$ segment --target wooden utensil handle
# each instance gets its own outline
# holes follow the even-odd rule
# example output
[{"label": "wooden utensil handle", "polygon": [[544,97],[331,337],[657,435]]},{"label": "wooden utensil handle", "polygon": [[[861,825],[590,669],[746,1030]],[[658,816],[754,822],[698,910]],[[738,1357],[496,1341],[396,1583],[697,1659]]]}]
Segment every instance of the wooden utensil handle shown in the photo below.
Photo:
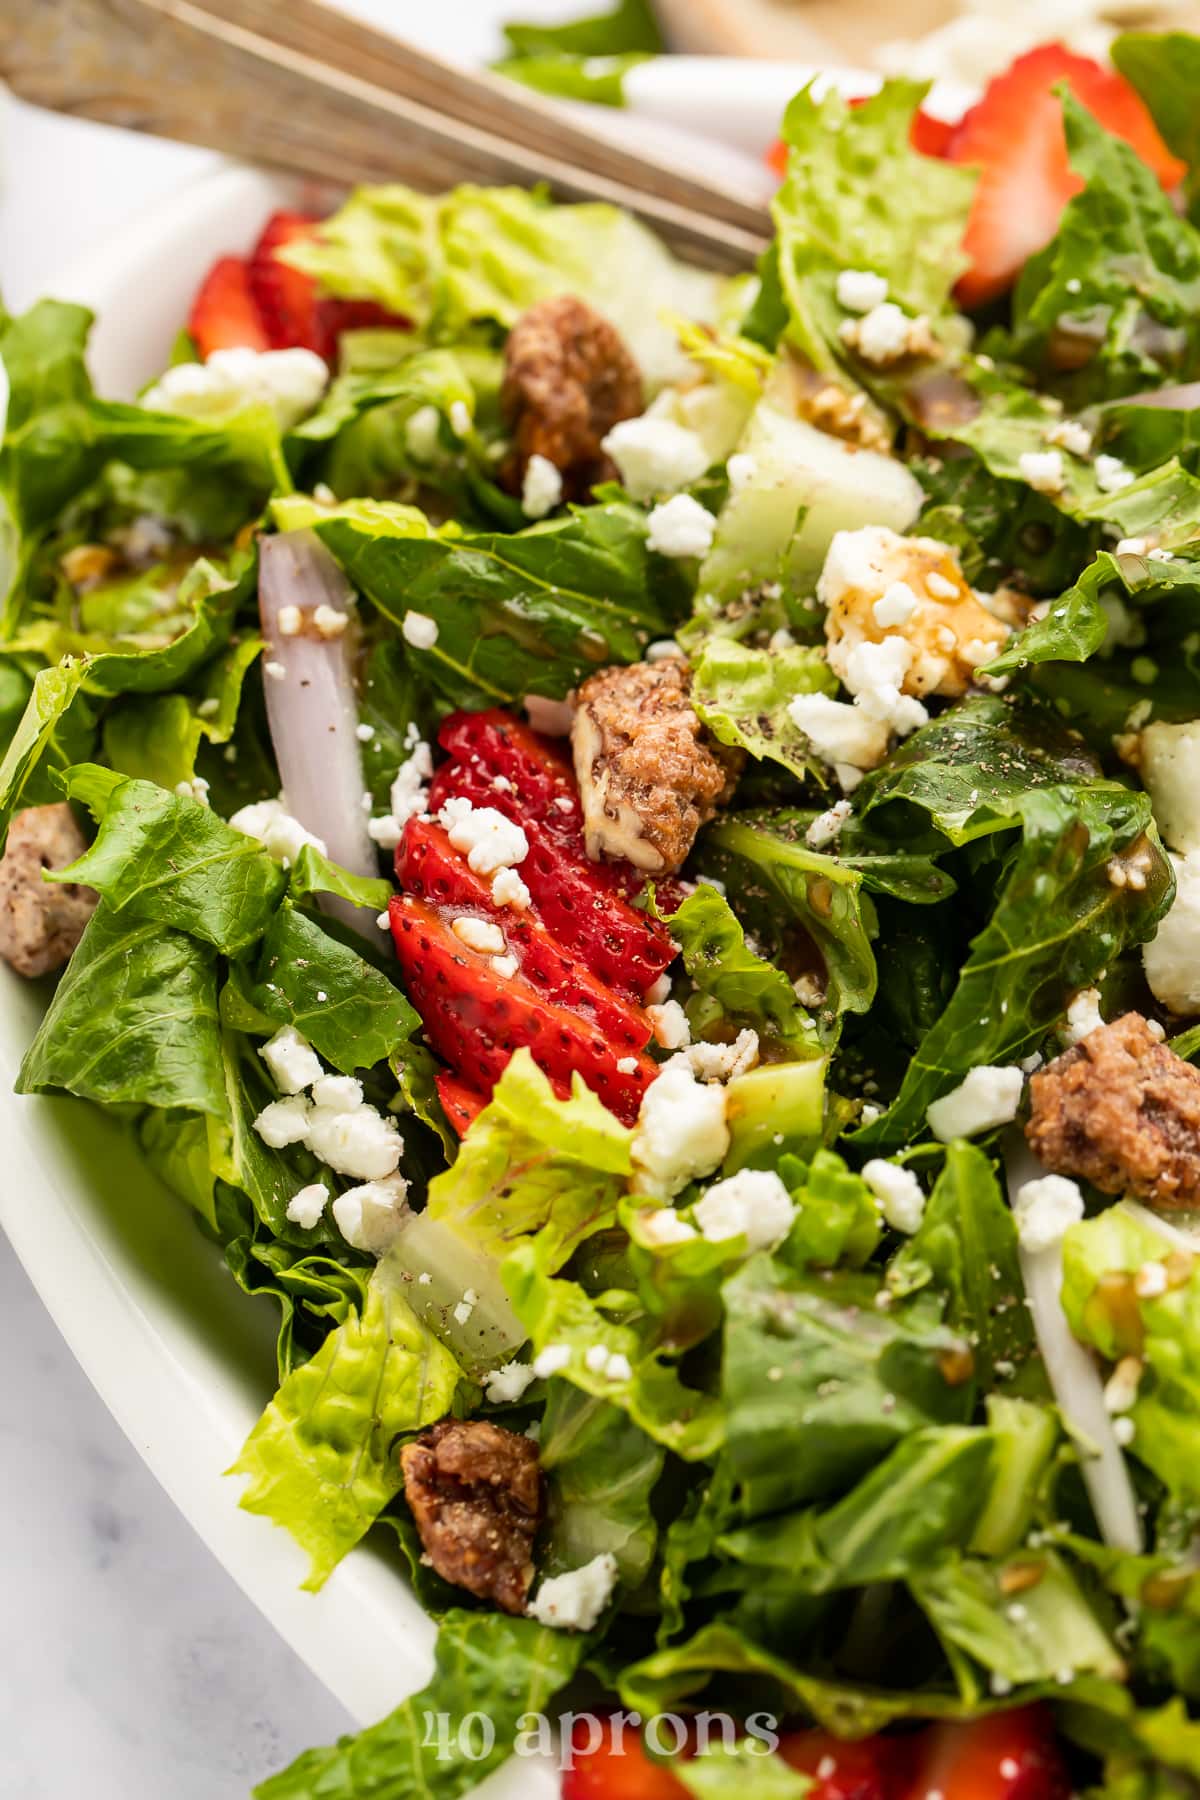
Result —
[{"label": "wooden utensil handle", "polygon": [[[343,185],[401,179],[426,192],[468,181],[491,184],[544,182],[562,199],[606,198],[639,214],[685,257],[707,266],[730,270],[748,266],[765,242],[765,232],[712,219],[682,204],[443,114],[433,106],[390,91],[362,75],[364,47],[356,35],[351,72],[321,62],[333,10],[301,0],[294,43],[277,42],[258,31],[291,9],[252,0],[222,8],[181,0],[4,0],[0,10],[0,75],[21,98],[53,109],[224,150],[252,161]],[[403,60],[403,47],[385,39],[393,55]]]}]

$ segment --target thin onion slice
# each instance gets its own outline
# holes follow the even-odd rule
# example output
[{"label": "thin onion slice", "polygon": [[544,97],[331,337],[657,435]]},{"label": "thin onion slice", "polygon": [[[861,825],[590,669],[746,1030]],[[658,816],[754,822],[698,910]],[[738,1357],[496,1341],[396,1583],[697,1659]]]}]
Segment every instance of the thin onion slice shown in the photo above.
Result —
[{"label": "thin onion slice", "polygon": [[[322,841],[331,860],[357,876],[378,876],[378,855],[367,830],[361,749],[356,733],[358,713],[352,668],[355,596],[336,562],[312,531],[266,536],[260,542],[259,606],[266,650],[264,658],[264,686],[269,726],[287,809],[306,830]],[[321,895],[321,909],[371,939],[379,939],[373,915],[343,899]],[[340,631],[334,620],[344,617],[349,623]]]},{"label": "thin onion slice", "polygon": [[1173,386],[1167,386],[1134,394],[1122,400],[1121,405],[1186,411],[1200,407],[1200,383],[1189,383]]},{"label": "thin onion slice", "polygon": [[[1082,1473],[1102,1537],[1110,1547],[1137,1553],[1143,1548],[1143,1533],[1132,1481],[1105,1402],[1103,1380],[1093,1355],[1072,1333],[1061,1302],[1063,1259],[1061,1242],[1041,1251],[1019,1250],[1020,1263],[1036,1335],[1046,1371],[1063,1419],[1082,1452]],[[1015,1133],[1006,1150],[1006,1170],[1010,1204],[1023,1184],[1047,1173]]]}]

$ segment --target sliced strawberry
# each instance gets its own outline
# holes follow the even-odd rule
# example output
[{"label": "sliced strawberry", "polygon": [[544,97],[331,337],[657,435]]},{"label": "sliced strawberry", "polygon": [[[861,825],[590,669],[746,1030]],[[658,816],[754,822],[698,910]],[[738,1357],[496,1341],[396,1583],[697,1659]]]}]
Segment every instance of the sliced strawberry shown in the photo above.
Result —
[{"label": "sliced strawberry", "polygon": [[193,302],[188,321],[188,330],[203,360],[216,350],[245,347],[260,351],[270,347],[265,327],[256,307],[249,282],[249,267],[244,259],[228,256],[218,260],[208,273]]},{"label": "sliced strawberry", "polygon": [[916,1775],[908,1792],[912,1800],[1001,1800],[1068,1800],[1073,1788],[1069,1772],[1055,1739],[1052,1718],[1046,1707],[1031,1706],[1000,1713],[968,1723],[943,1723],[921,1733]]},{"label": "sliced strawberry", "polygon": [[562,1774],[561,1800],[688,1800],[688,1790],[666,1764],[654,1761],[644,1749],[637,1729],[624,1722],[615,1726],[612,1719],[598,1721],[602,1735],[598,1744],[592,1747],[596,1723],[590,1718],[579,1719],[572,1732],[573,1766]]},{"label": "sliced strawberry", "polygon": [[315,280],[279,259],[278,252],[310,236],[319,220],[304,214],[282,211],[272,215],[259,238],[250,258],[250,284],[273,348],[303,347],[327,357],[334,348],[319,314]]},{"label": "sliced strawberry", "polygon": [[924,155],[935,158],[945,157],[956,126],[919,108],[913,118],[909,139],[912,149]]},{"label": "sliced strawberry", "polygon": [[557,741],[539,733],[499,708],[474,713],[462,712],[450,715],[439,728],[438,741],[455,765],[467,765],[489,781],[496,795],[514,794],[518,799],[521,821],[530,816],[547,823],[557,832],[582,842],[582,810],[572,762]]},{"label": "sliced strawberry", "polygon": [[430,819],[410,818],[395,859],[396,876],[403,890],[439,908],[447,918],[464,910],[499,923],[505,934],[507,952],[516,958],[521,975],[548,1000],[571,1009],[604,1034],[620,1055],[643,1052],[652,1035],[651,1020],[641,1007],[617,995],[599,981],[582,960],[561,948],[532,908],[521,911],[492,902],[490,884],[470,869],[465,857],[453,848],[443,827]]},{"label": "sliced strawberry", "polygon": [[811,1777],[814,1783],[808,1800],[900,1800],[908,1795],[907,1783],[913,1766],[909,1739],[877,1737],[847,1742],[819,1729],[783,1734],[777,1753],[790,1767]]},{"label": "sliced strawberry", "polygon": [[658,1069],[649,1056],[633,1057],[623,1045],[610,1043],[597,1027],[568,1007],[546,1000],[523,974],[498,974],[490,954],[468,950],[438,910],[410,895],[394,896],[389,907],[393,936],[407,992],[422,1019],[425,1033],[436,1052],[476,1088],[490,1092],[515,1050],[525,1045],[543,1071],[565,1092],[575,1071],[622,1122],[632,1123],[637,1117],[642,1095]]},{"label": "sliced strawberry", "polygon": [[448,1070],[441,1070],[434,1080],[438,1096],[449,1123],[460,1138],[464,1136],[478,1114],[486,1106],[488,1097],[454,1075]]},{"label": "sliced strawberry", "polygon": [[1052,89],[1065,81],[1075,96],[1108,129],[1125,140],[1147,163],[1165,187],[1180,181],[1185,169],[1167,150],[1143,102],[1122,76],[1057,44],[1046,44],[1018,58],[1007,71],[996,77],[954,130],[945,152],[950,161],[982,167],[971,208],[964,244],[972,263],[955,290],[963,306],[976,306],[1000,294],[1012,283],[1027,260],[1053,238],[1066,203],[1085,184],[1069,165],[1060,102]]}]

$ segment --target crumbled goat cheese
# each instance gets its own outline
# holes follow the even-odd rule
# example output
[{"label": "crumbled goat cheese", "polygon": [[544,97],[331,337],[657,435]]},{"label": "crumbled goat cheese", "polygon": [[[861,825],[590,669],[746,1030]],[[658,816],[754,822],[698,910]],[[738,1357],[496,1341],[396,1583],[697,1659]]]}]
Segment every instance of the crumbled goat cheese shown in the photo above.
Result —
[{"label": "crumbled goat cheese", "polygon": [[307,1141],[309,1117],[311,1110],[309,1102],[301,1096],[296,1095],[267,1105],[254,1120],[254,1128],[267,1146],[276,1150]]},{"label": "crumbled goat cheese", "polygon": [[312,614],[313,623],[319,636],[326,640],[331,640],[344,634],[350,622],[350,613],[323,603],[315,608]]},{"label": "crumbled goat cheese", "polygon": [[883,1159],[877,1158],[868,1161],[862,1170],[862,1175],[875,1198],[888,1225],[898,1232],[911,1235],[919,1228],[924,1214],[926,1198],[918,1180],[912,1171]]},{"label": "crumbled goat cheese", "polygon": [[407,1181],[397,1174],[387,1179],[374,1179],[344,1192],[333,1200],[331,1211],[339,1230],[350,1246],[381,1258],[400,1233],[407,1211]]},{"label": "crumbled goat cheese", "polygon": [[851,813],[851,803],[843,798],[814,819],[806,829],[805,840],[810,848],[819,850],[834,842]]},{"label": "crumbled goat cheese", "polygon": [[736,452],[727,459],[727,477],[731,493],[736,494],[752,483],[757,476],[758,464],[754,456],[746,452]]},{"label": "crumbled goat cheese", "polygon": [[202,806],[209,806],[209,782],[202,777],[197,776],[189,780],[182,780],[175,785],[174,792],[177,797],[190,800]]},{"label": "crumbled goat cheese", "polygon": [[1065,1045],[1069,1048],[1080,1042],[1093,1031],[1100,1028],[1104,1022],[1100,1009],[1100,994],[1098,989],[1090,987],[1078,991],[1072,996],[1067,1008],[1065,1029],[1060,1034]]},{"label": "crumbled goat cheese", "polygon": [[672,983],[670,975],[665,973],[658,977],[655,981],[646,991],[644,997],[645,1004],[661,1005],[671,997]]},{"label": "crumbled goat cheese", "polygon": [[807,738],[815,755],[833,767],[844,791],[851,791],[865,771],[878,765],[887,752],[888,732],[885,724],[854,705],[832,699],[827,694],[798,694],[787,704],[788,717]]},{"label": "crumbled goat cheese", "polygon": [[170,367],[139,401],[146,408],[197,418],[227,413],[238,405],[263,404],[272,409],[282,429],[289,430],[316,407],[329,380],[329,370],[322,357],[302,348],[268,351],[238,347],[214,351],[203,364],[185,363]]},{"label": "crumbled goat cheese", "polygon": [[602,1552],[585,1565],[555,1577],[543,1579],[527,1609],[528,1615],[543,1625],[558,1629],[588,1632],[593,1629],[611,1598],[618,1582],[618,1563],[611,1552]]},{"label": "crumbled goat cheese", "polygon": [[324,841],[309,833],[286,809],[281,800],[268,800],[247,805],[231,816],[228,822],[233,829],[258,840],[275,860],[287,863],[294,861],[305,844],[311,845],[322,855],[327,854]]},{"label": "crumbled goat cheese", "polygon": [[687,1061],[673,1057],[643,1094],[631,1153],[645,1189],[668,1197],[681,1190],[692,1178],[710,1173],[719,1165],[728,1150],[730,1138],[725,1118],[726,1088],[719,1084],[698,1084]]},{"label": "crumbled goat cheese", "polygon": [[1018,457],[1019,475],[1036,491],[1050,496],[1061,492],[1064,481],[1064,471],[1061,453],[1055,448],[1044,452],[1030,451],[1024,452]]},{"label": "crumbled goat cheese", "polygon": [[1103,493],[1111,493],[1116,492],[1132,484],[1136,478],[1135,473],[1127,468],[1119,458],[1106,454],[1100,454],[1094,459],[1094,472],[1097,483]]},{"label": "crumbled goat cheese", "polygon": [[1140,1266],[1135,1275],[1134,1283],[1135,1293],[1142,1299],[1153,1299],[1160,1298],[1168,1292],[1170,1281],[1169,1271],[1162,1261],[1148,1261]]},{"label": "crumbled goat cheese", "polygon": [[561,502],[563,495],[562,475],[555,464],[540,454],[530,456],[524,475],[522,486],[522,509],[526,516],[535,520],[546,517]]},{"label": "crumbled goat cheese", "polygon": [[682,1049],[690,1043],[690,1030],[686,1014],[678,1001],[669,1000],[662,1004],[651,1004],[647,1009],[656,1041],[664,1048],[672,1050]]},{"label": "crumbled goat cheese", "polygon": [[571,1352],[567,1345],[548,1345],[533,1359],[532,1366],[535,1376],[539,1379],[547,1379],[558,1373],[568,1365],[571,1359]]},{"label": "crumbled goat cheese", "polygon": [[931,1130],[940,1141],[947,1142],[959,1137],[969,1137],[1009,1122],[1016,1116],[1025,1078],[1019,1067],[983,1065],[970,1070],[963,1082],[928,1108],[927,1119]]},{"label": "crumbled goat cheese", "polygon": [[605,1373],[610,1381],[629,1381],[632,1377],[632,1366],[627,1356],[620,1352],[612,1352],[609,1356]]},{"label": "crumbled goat cheese", "polygon": [[696,433],[668,419],[644,416],[622,421],[613,427],[602,442],[602,448],[617,465],[623,484],[635,500],[648,500],[658,495],[670,495],[698,480],[708,468],[709,457],[702,441]]},{"label": "crumbled goat cheese", "polygon": [[383,850],[395,850],[403,837],[403,825],[391,814],[372,817],[367,823],[367,835]]},{"label": "crumbled goat cheese", "polygon": [[843,663],[842,679],[863,712],[900,736],[907,735],[928,721],[929,713],[921,701],[901,691],[903,680],[914,660],[914,649],[903,636],[889,636],[879,643],[864,640],[855,645]]},{"label": "crumbled goat cheese", "polygon": [[505,949],[505,940],[503,932],[495,923],[467,915],[462,915],[451,920],[451,929],[456,937],[468,948],[481,954],[502,954]]},{"label": "crumbled goat cheese", "polygon": [[[1136,1433],[1136,1423],[1130,1416],[1124,1415],[1114,1419],[1112,1427],[1113,1436],[1118,1445],[1123,1448],[1129,1447],[1134,1440]],[[1067,1685],[1074,1677],[1074,1671],[1063,1671],[1055,1678]]]},{"label": "crumbled goat cheese", "polygon": [[1169,911],[1159,923],[1154,938],[1143,947],[1143,960],[1147,982],[1156,998],[1173,1013],[1187,1018],[1200,1013],[1200,849],[1185,855],[1171,857],[1176,877],[1176,892]]},{"label": "crumbled goat cheese", "polygon": [[494,1405],[512,1404],[520,1400],[528,1387],[537,1378],[531,1365],[513,1361],[487,1373],[484,1379],[485,1398]]},{"label": "crumbled goat cheese", "polygon": [[500,869],[520,864],[528,854],[528,839],[522,829],[494,808],[476,808],[465,798],[455,797],[446,801],[438,815],[439,821],[446,830],[453,847],[466,855],[470,868],[479,875],[493,875]]},{"label": "crumbled goat cheese", "polygon": [[472,429],[472,419],[470,409],[462,399],[452,402],[448,415],[450,426],[455,435],[461,439],[468,437]]},{"label": "crumbled goat cheese", "polygon": [[355,735],[359,742],[365,744],[371,742],[376,735],[374,727],[367,723],[361,721],[356,727]]},{"label": "crumbled goat cheese", "polygon": [[701,558],[707,554],[712,545],[716,524],[715,516],[690,495],[679,493],[654,507],[647,518],[647,545],[649,549],[670,558]]},{"label": "crumbled goat cheese", "polygon": [[276,660],[269,660],[262,664],[263,675],[274,681],[284,681],[287,676],[287,669],[285,664]]},{"label": "crumbled goat cheese", "polygon": [[280,635],[286,637],[294,637],[300,634],[303,628],[303,614],[300,608],[294,605],[285,605],[279,609],[277,616],[277,624]]},{"label": "crumbled goat cheese", "polygon": [[1089,455],[1092,447],[1092,433],[1081,422],[1074,420],[1063,420],[1054,426],[1046,435],[1047,442],[1082,458]]},{"label": "crumbled goat cheese", "polygon": [[866,361],[876,366],[887,366],[908,356],[929,354],[936,348],[926,316],[909,317],[894,302],[886,301],[877,305],[859,319],[846,321],[840,328],[839,338]]},{"label": "crumbled goat cheese", "polygon": [[516,957],[510,954],[493,955],[490,960],[490,965],[492,972],[502,979],[510,979],[517,974],[519,965]]},{"label": "crumbled goat cheese", "polygon": [[491,897],[494,904],[500,906],[509,906],[518,912],[528,909],[532,901],[529,889],[517,871],[509,866],[499,869],[493,878],[491,886]]},{"label": "crumbled goat cheese", "polygon": [[644,660],[651,664],[662,661],[678,659],[682,657],[683,653],[678,643],[673,639],[654,640],[647,645],[644,654]]},{"label": "crumbled goat cheese", "polygon": [[330,1194],[322,1183],[313,1183],[302,1188],[293,1195],[286,1208],[286,1215],[289,1220],[305,1229],[312,1229],[319,1223]]},{"label": "crumbled goat cheese", "polygon": [[267,1043],[259,1047],[258,1053],[265,1062],[277,1088],[284,1094],[297,1094],[321,1079],[325,1072],[321,1062],[309,1043],[294,1027],[289,1025],[281,1028]]},{"label": "crumbled goat cheese", "polygon": [[759,1059],[759,1041],[757,1032],[748,1028],[742,1030],[732,1043],[693,1043],[683,1050],[682,1054],[697,1079],[708,1082],[732,1080],[755,1066]]},{"label": "crumbled goat cheese", "polygon": [[402,828],[410,818],[423,812],[428,798],[427,785],[433,774],[431,746],[417,739],[406,761],[400,764],[389,792],[390,817]]},{"label": "crumbled goat cheese", "polygon": [[312,1099],[316,1105],[334,1111],[350,1112],[357,1111],[364,1103],[362,1082],[355,1077],[342,1075],[322,1075],[311,1084]]},{"label": "crumbled goat cheese", "polygon": [[858,270],[842,270],[837,277],[835,287],[838,304],[845,310],[860,314],[870,313],[887,300],[889,284],[886,279],[873,272]]},{"label": "crumbled goat cheese", "polygon": [[1084,1217],[1084,1201],[1078,1185],[1068,1178],[1051,1174],[1025,1183],[1018,1190],[1013,1201],[1013,1209],[1020,1246],[1031,1254],[1051,1249],[1060,1242],[1069,1228]]},{"label": "crumbled goat cheese", "polygon": [[618,1059],[617,1066],[618,1072],[627,1075],[636,1073],[638,1068],[638,1058],[631,1055]]},{"label": "crumbled goat cheese", "polygon": [[1158,722],[1146,725],[1141,731],[1138,746],[1138,767],[1143,783],[1151,797],[1155,819],[1164,839],[1171,849],[1183,854],[1200,849],[1200,719],[1176,724]]},{"label": "crumbled goat cheese", "polygon": [[693,1209],[694,1217],[707,1241],[717,1242],[740,1236],[745,1237],[749,1251],[775,1247],[788,1234],[795,1215],[795,1206],[780,1177],[773,1171],[744,1169],[709,1188]]},{"label": "crumbled goat cheese", "polygon": [[438,640],[438,626],[435,620],[427,615],[414,610],[410,610],[405,613],[401,625],[402,634],[406,642],[418,649],[431,650]]},{"label": "crumbled goat cheese", "polygon": [[[906,582],[898,581],[890,585],[882,596],[873,603],[872,610],[875,621],[882,629],[906,623],[920,605],[917,596]],[[955,591],[953,586],[935,573],[927,581],[930,591],[936,593],[933,585],[935,581],[950,589],[949,597],[953,597]]]},{"label": "crumbled goat cheese", "polygon": [[403,1141],[394,1121],[367,1104],[348,1112],[335,1108],[316,1106],[310,1112],[307,1123],[307,1144],[314,1154],[336,1172],[370,1182],[392,1175],[397,1168],[403,1149]]},{"label": "crumbled goat cheese", "polygon": [[696,1228],[682,1218],[669,1205],[659,1209],[644,1211],[638,1214],[638,1224],[643,1238],[653,1246],[665,1247],[692,1240],[697,1236]]}]

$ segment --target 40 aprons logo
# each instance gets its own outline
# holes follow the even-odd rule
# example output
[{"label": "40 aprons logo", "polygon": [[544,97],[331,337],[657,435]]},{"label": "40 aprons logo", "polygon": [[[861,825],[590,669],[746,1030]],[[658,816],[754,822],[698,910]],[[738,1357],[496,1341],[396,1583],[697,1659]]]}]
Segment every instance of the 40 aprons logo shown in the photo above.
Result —
[{"label": "40 aprons logo", "polygon": [[[637,1753],[643,1744],[653,1757],[670,1758],[688,1747],[701,1756],[716,1745],[731,1752],[736,1744],[750,1742],[763,1754],[771,1754],[779,1745],[776,1716],[756,1712],[741,1722],[724,1713],[705,1712],[689,1717],[664,1712],[644,1718],[639,1712],[623,1711],[605,1715],[569,1711],[555,1717],[530,1711],[518,1718],[513,1744],[502,1748],[519,1757],[549,1757],[564,1771],[595,1754],[603,1744],[608,1757]],[[487,1714],[477,1711],[460,1716],[444,1712],[424,1712],[423,1748],[433,1751],[438,1762],[483,1762],[492,1757],[498,1744],[494,1722]]]}]

